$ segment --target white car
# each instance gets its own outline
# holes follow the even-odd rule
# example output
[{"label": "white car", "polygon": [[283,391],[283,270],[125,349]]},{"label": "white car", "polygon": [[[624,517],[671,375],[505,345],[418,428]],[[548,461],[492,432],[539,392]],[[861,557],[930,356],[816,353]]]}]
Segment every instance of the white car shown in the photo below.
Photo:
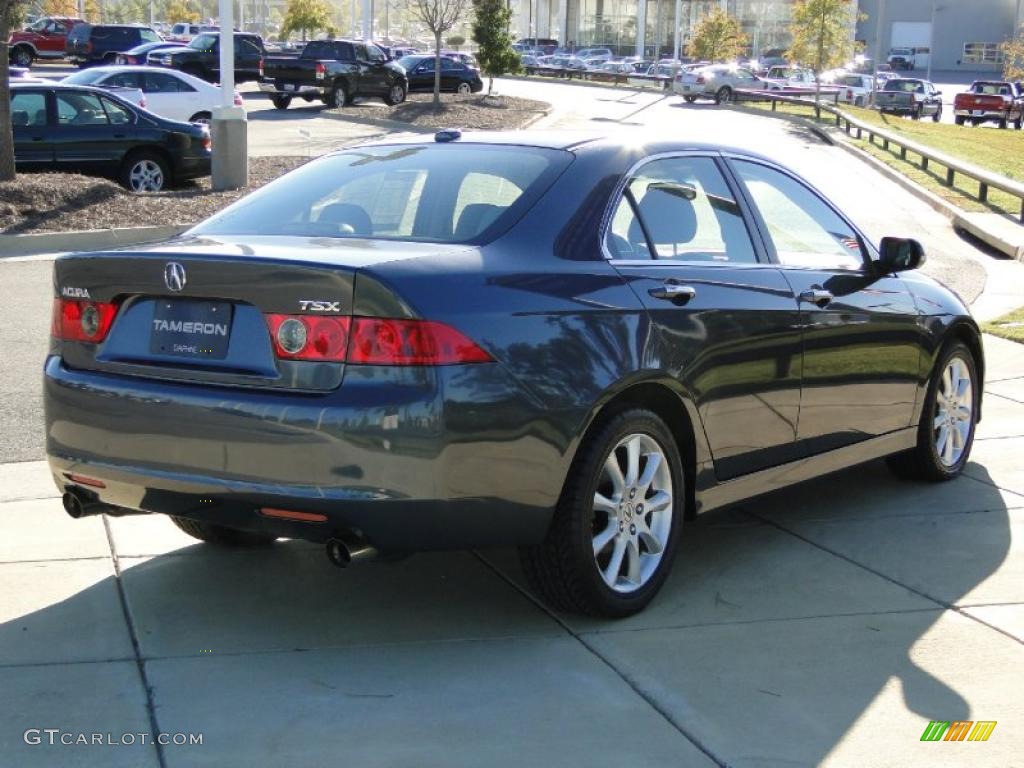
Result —
[{"label": "white car", "polygon": [[679,73],[672,85],[672,90],[677,94],[682,95],[689,104],[700,98],[712,99],[717,103],[727,103],[733,101],[737,91],[752,90],[764,90],[769,87],[768,83],[744,68],[731,65],[713,65]]},{"label": "white car", "polygon": [[[64,78],[63,82],[102,87],[134,88],[141,90],[145,97],[145,108],[158,115],[175,121],[207,123],[211,118],[213,111],[221,106],[221,88],[181,71],[145,66],[102,66],[82,70]],[[241,95],[236,91],[234,95],[234,105],[243,106]]]},{"label": "white car", "polygon": [[870,101],[870,95],[874,89],[874,79],[871,75],[848,73],[839,77],[834,81],[833,85],[839,88],[839,101],[857,106],[864,106]]}]

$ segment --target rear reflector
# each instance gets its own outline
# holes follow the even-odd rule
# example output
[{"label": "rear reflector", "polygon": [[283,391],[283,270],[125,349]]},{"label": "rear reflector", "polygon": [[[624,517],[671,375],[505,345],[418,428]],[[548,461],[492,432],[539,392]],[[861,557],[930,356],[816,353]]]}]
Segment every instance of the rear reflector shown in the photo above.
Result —
[{"label": "rear reflector", "polygon": [[65,473],[65,478],[76,484],[103,489],[107,487],[102,480],[72,473]]},{"label": "rear reflector", "polygon": [[97,302],[54,298],[51,332],[54,338],[61,340],[100,343],[106,338],[117,312],[117,304],[111,303]]},{"label": "rear reflector", "polygon": [[272,508],[262,508],[258,511],[263,516],[282,519],[305,522],[327,522],[327,516],[323,514]]},{"label": "rear reflector", "polygon": [[273,314],[265,315],[275,353],[279,359],[343,362],[359,365],[404,366],[427,366],[494,362],[489,354],[457,330],[441,323],[424,320]]}]

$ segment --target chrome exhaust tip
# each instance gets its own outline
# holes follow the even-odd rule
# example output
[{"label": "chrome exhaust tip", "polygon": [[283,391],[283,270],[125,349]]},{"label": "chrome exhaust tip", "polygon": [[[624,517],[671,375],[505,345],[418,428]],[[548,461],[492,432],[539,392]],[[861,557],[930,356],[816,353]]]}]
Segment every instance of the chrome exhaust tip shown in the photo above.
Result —
[{"label": "chrome exhaust tip", "polygon": [[331,563],[340,568],[345,568],[354,563],[374,559],[379,555],[376,548],[364,542],[352,542],[339,539],[331,539],[326,542],[326,554]]}]

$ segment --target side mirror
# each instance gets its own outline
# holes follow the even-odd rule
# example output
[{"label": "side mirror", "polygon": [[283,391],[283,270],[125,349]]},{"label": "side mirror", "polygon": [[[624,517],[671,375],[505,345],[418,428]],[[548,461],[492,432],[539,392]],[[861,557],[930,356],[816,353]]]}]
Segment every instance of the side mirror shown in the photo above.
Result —
[{"label": "side mirror", "polygon": [[884,274],[918,269],[927,261],[923,246],[916,240],[908,238],[885,237],[880,242],[880,257],[877,263],[878,271]]}]

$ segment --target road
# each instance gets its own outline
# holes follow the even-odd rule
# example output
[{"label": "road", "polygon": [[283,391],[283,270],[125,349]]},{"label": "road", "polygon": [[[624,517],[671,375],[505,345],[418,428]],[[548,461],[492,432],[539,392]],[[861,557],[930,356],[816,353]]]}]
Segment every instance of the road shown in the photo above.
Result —
[{"label": "road", "polygon": [[[925,245],[929,259],[925,270],[957,290],[968,301],[974,301],[986,284],[984,261],[990,258],[955,233],[946,220],[909,193],[849,155],[822,142],[816,135],[783,121],[740,113],[706,104],[685,105],[677,96],[509,79],[497,82],[499,93],[546,100],[555,108],[536,128],[636,135],[655,131],[700,142],[716,142],[755,150],[797,170],[834,200],[876,240],[887,235],[916,237]],[[0,302],[18,309],[0,329],[0,340],[7,343],[7,356],[0,377],[0,432],[8,437],[0,444],[0,461],[37,460],[43,453],[39,372],[48,333],[50,302],[49,263],[32,261],[0,264]],[[344,111],[340,117],[328,117],[319,106],[301,106],[281,113],[249,84],[243,87],[249,112],[251,153],[255,155],[317,155],[343,145],[383,137],[387,130],[358,121],[362,118],[387,118],[387,108],[378,101],[367,101]],[[39,68],[56,73],[58,67]]]}]

